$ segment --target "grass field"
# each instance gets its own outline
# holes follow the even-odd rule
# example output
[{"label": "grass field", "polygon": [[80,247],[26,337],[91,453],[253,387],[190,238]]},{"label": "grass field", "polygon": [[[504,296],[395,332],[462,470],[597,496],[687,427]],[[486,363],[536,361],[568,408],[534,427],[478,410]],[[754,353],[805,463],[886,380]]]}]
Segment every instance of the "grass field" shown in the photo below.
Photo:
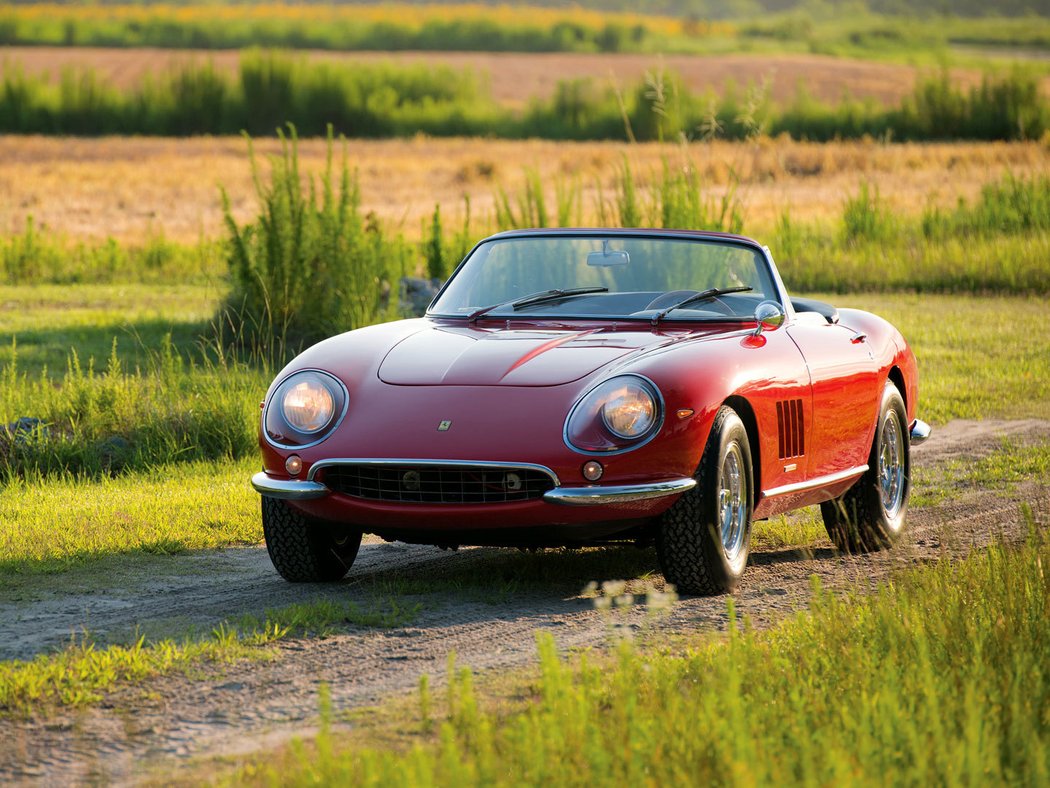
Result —
[{"label": "grass field", "polygon": [[[601,85],[609,81],[622,87],[640,81],[647,72],[662,67],[681,76],[683,84],[694,93],[723,92],[730,80],[740,87],[768,82],[771,99],[784,104],[794,97],[800,82],[814,98],[833,103],[847,93],[859,99],[871,98],[882,104],[896,104],[913,90],[917,75],[931,70],[926,66],[844,59],[805,53],[764,54],[747,52],[704,56],[615,53],[420,52],[332,52],[312,50],[305,53],[310,62],[429,64],[469,70],[482,77],[498,104],[523,108],[531,98],[551,98],[559,82],[571,75],[573,79],[592,79]],[[17,62],[29,76],[47,74],[56,85],[64,69],[91,67],[101,80],[123,90],[134,86],[150,75],[156,76],[185,62],[210,62],[221,72],[233,75],[237,68],[240,52],[145,48],[135,49],[87,47],[5,47],[4,59],[0,60],[0,77]],[[980,83],[981,72],[975,68],[956,67],[949,70],[953,81],[964,87],[974,87]],[[1043,90],[1050,94],[1050,76],[1043,76]]]},{"label": "grass field", "polygon": [[[919,216],[929,205],[952,209],[959,198],[974,199],[984,185],[1008,173],[1050,173],[1050,148],[1040,143],[881,144],[865,141],[822,144],[763,139],[750,143],[711,142],[683,147],[669,144],[570,143],[418,138],[410,140],[346,142],[348,161],[360,179],[363,214],[374,213],[390,227],[416,239],[437,203],[450,227],[462,221],[463,199],[468,198],[479,235],[492,227],[497,192],[519,193],[532,172],[539,176],[549,205],[554,205],[556,182],[576,183],[580,191],[581,223],[596,222],[595,192],[614,188],[621,163],[626,159],[642,188],[658,176],[665,161],[674,169],[688,166],[696,171],[704,195],[721,195],[736,177],[748,231],[769,235],[784,210],[800,222],[838,220],[844,203],[865,181],[877,189],[893,214]],[[189,245],[222,233],[220,184],[229,192],[235,217],[245,221],[257,211],[244,140],[238,138],[166,139],[118,138],[64,139],[0,136],[0,234],[23,233],[27,219],[72,243],[109,238],[143,247],[158,238]],[[299,153],[303,173],[317,173],[323,166],[326,148],[322,140],[302,140]],[[263,163],[279,149],[276,141],[263,139],[254,143]]]}]

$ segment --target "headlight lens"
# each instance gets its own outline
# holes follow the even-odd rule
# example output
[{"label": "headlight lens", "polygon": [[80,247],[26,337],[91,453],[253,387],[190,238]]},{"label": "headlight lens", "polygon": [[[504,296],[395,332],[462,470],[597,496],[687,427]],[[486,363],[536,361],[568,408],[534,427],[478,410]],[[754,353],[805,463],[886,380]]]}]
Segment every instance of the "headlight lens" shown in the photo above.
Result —
[{"label": "headlight lens", "polygon": [[326,373],[312,370],[292,374],[279,385],[268,401],[264,417],[264,428],[271,442],[288,447],[298,447],[320,442],[334,426],[345,409],[347,398],[345,390],[341,382]]},{"label": "headlight lens", "polygon": [[587,452],[610,452],[634,447],[654,435],[662,421],[662,407],[659,391],[646,379],[631,374],[610,379],[598,385],[585,395],[572,410],[568,418],[565,432],[568,443],[575,448]]},{"label": "headlight lens", "polygon": [[334,413],[334,396],[328,387],[312,379],[299,381],[285,391],[281,403],[283,414],[289,425],[301,432],[309,434],[318,432],[329,424]]},{"label": "headlight lens", "polygon": [[652,427],[655,422],[657,411],[655,398],[642,386],[630,381],[618,386],[608,394],[601,410],[602,419],[606,427],[617,437],[632,440],[645,435]]}]

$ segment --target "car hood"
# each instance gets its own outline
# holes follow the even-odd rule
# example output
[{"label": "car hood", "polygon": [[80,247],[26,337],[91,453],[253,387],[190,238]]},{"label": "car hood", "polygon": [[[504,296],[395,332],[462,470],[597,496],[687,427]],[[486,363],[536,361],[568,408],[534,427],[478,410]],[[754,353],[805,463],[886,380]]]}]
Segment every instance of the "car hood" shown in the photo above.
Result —
[{"label": "car hood", "polygon": [[672,343],[683,337],[644,331],[620,331],[601,329],[574,330],[512,329],[483,329],[470,326],[431,325],[404,338],[392,347],[379,367],[379,376],[384,382],[397,385],[516,386],[554,386],[577,380],[608,364],[634,354]]}]

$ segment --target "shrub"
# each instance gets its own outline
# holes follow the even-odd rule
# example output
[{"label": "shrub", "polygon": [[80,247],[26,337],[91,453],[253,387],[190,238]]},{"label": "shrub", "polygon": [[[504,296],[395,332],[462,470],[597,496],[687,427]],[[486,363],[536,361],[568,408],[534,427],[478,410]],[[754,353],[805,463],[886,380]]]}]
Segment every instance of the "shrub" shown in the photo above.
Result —
[{"label": "shrub", "polygon": [[292,125],[287,136],[280,134],[281,154],[273,159],[271,181],[264,185],[249,138],[249,153],[260,210],[255,221],[241,228],[233,216],[225,189],[222,194],[227,233],[232,288],[220,315],[220,326],[233,326],[240,343],[274,360],[322,338],[376,322],[390,310],[390,276],[404,268],[408,247],[399,239],[388,240],[377,223],[365,220],[360,211],[360,196],[356,178],[350,174],[345,154],[337,171],[333,165],[333,139],[329,131],[327,163],[318,184],[310,177],[300,176],[297,135]]}]

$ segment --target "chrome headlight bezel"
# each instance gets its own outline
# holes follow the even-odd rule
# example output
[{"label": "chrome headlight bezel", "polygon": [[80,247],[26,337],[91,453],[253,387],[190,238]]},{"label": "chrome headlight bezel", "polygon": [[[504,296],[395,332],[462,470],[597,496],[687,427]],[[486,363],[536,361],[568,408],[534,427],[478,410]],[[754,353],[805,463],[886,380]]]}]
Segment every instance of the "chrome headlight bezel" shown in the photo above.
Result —
[{"label": "chrome headlight bezel", "polygon": [[[262,433],[268,443],[275,447],[283,449],[304,449],[321,443],[331,435],[343,420],[349,404],[349,396],[345,385],[332,374],[319,369],[304,369],[289,374],[276,385],[266,403],[262,418]],[[324,425],[308,432],[295,427],[285,414],[285,399],[294,387],[307,382],[312,382],[323,387],[332,399],[332,413]]]},{"label": "chrome headlight bezel", "polygon": [[[574,405],[567,416],[563,430],[564,443],[574,451],[589,456],[606,456],[633,450],[645,445],[655,437],[663,426],[665,409],[661,392],[652,380],[636,373],[627,373],[608,378],[591,387]],[[633,391],[646,397],[651,404],[653,414],[647,427],[634,435],[618,432],[610,423],[606,408],[612,395],[624,385]]]}]

